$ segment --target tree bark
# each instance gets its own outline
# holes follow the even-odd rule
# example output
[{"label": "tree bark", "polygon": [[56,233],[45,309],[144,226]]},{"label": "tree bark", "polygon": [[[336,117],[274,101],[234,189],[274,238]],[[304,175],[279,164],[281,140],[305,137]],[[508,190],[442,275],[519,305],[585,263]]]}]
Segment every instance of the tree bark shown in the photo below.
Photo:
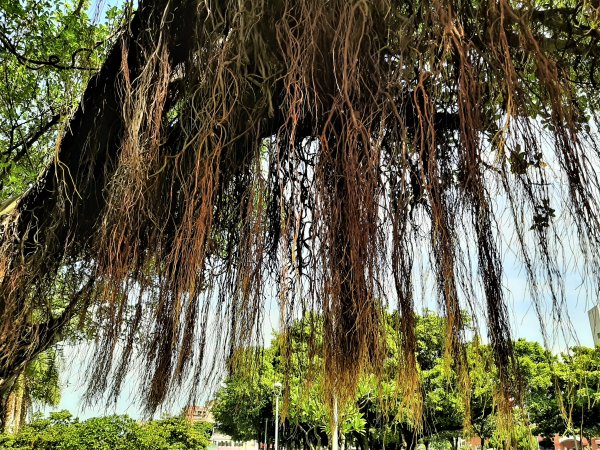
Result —
[{"label": "tree bark", "polygon": [[369,440],[367,435],[368,431],[366,429],[365,433],[361,434],[359,437],[360,442],[361,450],[369,450]]},{"label": "tree bark", "polygon": [[414,430],[408,428],[408,427],[403,429],[402,436],[407,450],[413,450],[416,448],[417,442],[417,436]]},{"label": "tree bark", "polygon": [[14,434],[18,432],[22,425],[22,420],[24,416],[23,411],[25,387],[24,385],[25,379],[23,372],[17,379],[8,397],[6,409],[4,416],[4,432],[10,434]]}]

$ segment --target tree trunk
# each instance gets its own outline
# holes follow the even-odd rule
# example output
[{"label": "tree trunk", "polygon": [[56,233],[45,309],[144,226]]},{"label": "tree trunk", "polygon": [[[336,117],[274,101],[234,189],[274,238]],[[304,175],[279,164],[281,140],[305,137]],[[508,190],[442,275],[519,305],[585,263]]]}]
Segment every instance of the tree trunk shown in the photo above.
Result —
[{"label": "tree trunk", "polygon": [[360,442],[361,450],[369,450],[369,440],[367,435],[368,431],[365,431],[365,433],[361,435],[360,436]]},{"label": "tree trunk", "polygon": [[417,442],[417,437],[414,431],[406,427],[403,431],[402,436],[407,450],[413,450],[416,448]]},{"label": "tree trunk", "polygon": [[3,431],[6,433],[10,433],[14,426],[14,412],[15,408],[16,398],[14,391],[11,391],[8,396],[5,407],[5,413],[3,419],[3,424],[4,426]]},{"label": "tree trunk", "polygon": [[13,388],[8,397],[4,419],[4,432],[11,434],[17,433],[20,429],[22,424],[22,420],[24,416],[23,406],[24,404],[24,374],[21,374],[18,378]]}]

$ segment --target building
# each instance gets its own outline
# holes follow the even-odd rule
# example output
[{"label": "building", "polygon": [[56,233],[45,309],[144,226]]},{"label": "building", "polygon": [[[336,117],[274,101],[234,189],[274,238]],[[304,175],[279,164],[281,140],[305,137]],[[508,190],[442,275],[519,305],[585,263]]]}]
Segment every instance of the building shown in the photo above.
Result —
[{"label": "building", "polygon": [[208,448],[208,450],[259,450],[258,442],[254,441],[248,441],[244,442],[240,441],[235,441],[229,436],[221,433],[217,431],[213,431],[211,438],[211,443]]},{"label": "building", "polygon": [[595,306],[588,311],[588,315],[593,338],[595,345],[600,345],[600,304]]},{"label": "building", "polygon": [[[600,439],[594,438],[589,442],[587,438],[584,437],[582,442],[578,436],[560,436],[559,434],[555,434],[552,438],[548,438],[541,436],[537,436],[538,448],[540,450],[569,450],[573,449],[588,450],[600,450]],[[482,450],[481,439],[476,436],[467,441],[460,439],[459,442],[459,447],[466,447],[470,450]]]},{"label": "building", "polygon": [[240,441],[234,441],[230,436],[220,433],[211,410],[212,406],[212,402],[210,402],[205,405],[190,405],[185,410],[185,415],[186,419],[192,422],[204,422],[214,424],[210,445],[208,446],[208,450],[259,450],[258,442],[254,441],[248,441],[244,442]]},{"label": "building", "polygon": [[207,403],[209,404],[203,406],[195,405],[191,405],[186,408],[185,413],[185,418],[191,422],[198,422],[215,423],[214,417],[211,411],[212,403]]},{"label": "building", "polygon": [[596,438],[591,439],[591,443],[584,436],[582,442],[578,436],[562,436],[555,434],[553,438],[543,438],[542,436],[538,436],[538,448],[541,450],[560,450],[583,449],[598,450],[598,445],[600,444],[600,440]]}]

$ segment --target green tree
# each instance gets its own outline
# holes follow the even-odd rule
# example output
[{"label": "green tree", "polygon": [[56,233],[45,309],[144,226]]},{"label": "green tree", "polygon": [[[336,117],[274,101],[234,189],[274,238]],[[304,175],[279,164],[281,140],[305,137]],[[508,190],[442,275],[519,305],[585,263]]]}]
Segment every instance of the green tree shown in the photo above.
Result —
[{"label": "green tree", "polygon": [[492,436],[495,430],[495,415],[496,409],[494,403],[494,389],[496,385],[495,368],[493,363],[492,354],[490,347],[482,344],[477,340],[468,348],[468,360],[470,367],[470,378],[472,389],[471,388],[470,404],[471,424],[473,434],[480,437],[482,441],[482,446],[485,447],[487,442]]},{"label": "green tree", "polygon": [[575,434],[589,438],[600,435],[600,347],[590,348],[578,346],[572,348],[569,354],[563,356],[564,367],[563,380],[564,378],[563,397],[567,406],[569,428],[573,427]]},{"label": "green tree", "polygon": [[267,348],[261,356],[259,368],[255,373],[243,372],[235,376],[231,376],[226,379],[226,387],[218,391],[212,410],[220,430],[226,433],[236,440],[255,440],[262,442],[261,436],[264,432],[265,421],[269,421],[272,428],[273,418],[273,384],[276,380],[276,375],[272,365],[273,351]]},{"label": "green tree", "polygon": [[547,436],[551,436],[557,432],[563,434],[585,437],[589,439],[600,434],[600,351],[598,347],[593,349],[579,346],[575,346],[558,357],[551,357],[551,365],[541,362],[537,364],[537,376],[533,377],[534,387],[529,393],[528,408],[531,420],[537,431]]},{"label": "green tree", "polygon": [[202,450],[206,449],[210,442],[209,437],[212,430],[211,425],[199,422],[191,424],[184,419],[174,417],[151,421],[141,426],[136,437],[139,441],[138,448],[145,450]]},{"label": "green tree", "polygon": [[[327,412],[330,407],[325,400],[321,376],[307,377],[314,371],[307,369],[312,365],[318,375],[323,369],[322,350],[322,335],[318,334],[314,340],[311,329],[315,327],[322,328],[321,318],[314,316],[308,316],[303,320],[296,321],[283,335],[275,335],[270,346],[260,352],[260,363],[251,370],[245,370],[227,378],[225,387],[218,392],[213,409],[220,430],[239,440],[255,439],[259,442],[264,441],[265,425],[269,429],[268,438],[270,442],[273,435],[275,404],[273,384],[286,378],[290,380],[280,402],[282,422],[280,433],[280,439],[282,443],[301,445],[310,448],[327,444],[331,440],[332,431]],[[365,424],[357,407],[353,405],[347,405],[344,409],[340,409],[340,433],[342,440],[364,432]],[[284,355],[284,351],[291,351],[294,356],[288,360]],[[315,355],[310,351],[313,347],[321,348]],[[283,340],[287,340],[289,347],[283,345]],[[247,353],[256,352],[254,348]]]},{"label": "green tree", "polygon": [[170,418],[140,423],[126,416],[107,416],[80,421],[67,411],[50,413],[48,418],[37,417],[29,424],[16,434],[6,435],[0,434],[0,445],[3,449],[36,450],[205,450],[209,443],[210,427],[203,423],[192,424],[181,418]]},{"label": "green tree", "polygon": [[[218,391],[213,410],[220,429],[236,439],[256,439],[263,442],[265,421],[268,425],[271,438],[274,409],[273,382],[286,379],[285,370],[290,371],[288,390],[284,395],[286,406],[281,438],[282,442],[310,448],[330,443],[331,433],[327,402],[322,389],[322,378],[307,378],[309,364],[316,365],[317,373],[323,370],[321,353],[310,352],[310,347],[321,347],[321,334],[314,336],[310,328],[320,323],[320,319],[310,315],[311,320],[299,320],[292,325],[286,334],[274,337],[270,347],[261,352],[261,364],[254,370],[234,374],[227,379],[226,386]],[[363,377],[359,383],[356,399],[340,410],[340,437],[342,442],[354,444],[362,449],[381,448],[395,449],[404,446],[414,449],[419,439],[424,438],[426,443],[441,436],[455,444],[461,433],[464,417],[464,411],[456,383],[456,377],[444,358],[445,319],[430,311],[426,311],[417,318],[417,358],[423,369],[419,371],[423,395],[423,427],[420,431],[405,410],[397,393],[398,349],[393,338],[393,330],[389,331],[386,369],[388,376],[382,382],[373,374]],[[292,367],[288,366],[282,353],[281,340],[289,339]],[[395,319],[391,315],[388,322],[393,323]]]},{"label": "green tree", "polygon": [[515,422],[508,435],[507,434],[496,429],[490,439],[490,444],[492,448],[508,448],[516,450],[534,450],[538,449],[538,443],[536,437],[533,436],[532,431],[532,427],[521,409],[515,413],[514,418]]},{"label": "green tree", "polygon": [[[600,431],[598,417],[600,350],[576,346],[563,355],[555,355],[538,343],[521,339],[513,342],[520,389],[514,390],[522,395],[522,403],[513,402],[512,426],[508,429],[499,427],[497,400],[498,392],[498,377],[491,348],[476,338],[465,345],[469,371],[470,388],[469,401],[471,433],[481,438],[483,447],[501,448],[505,446],[526,450],[538,445],[533,435],[552,436],[556,433],[580,435],[589,439]],[[419,441],[428,446],[433,443],[437,449],[445,441],[450,448],[457,448],[458,439],[464,436],[465,407],[455,367],[446,360],[444,348],[446,319],[430,311],[425,311],[416,318],[417,341],[416,354],[423,397],[423,428],[419,430],[402,409],[402,400],[397,394],[398,349],[391,330],[388,343],[387,377],[382,381],[372,374],[361,379],[355,399],[341,414],[341,440],[353,444],[362,450],[377,449],[414,448]],[[263,442],[265,420],[268,424],[271,440],[274,409],[273,383],[284,379],[285,368],[292,370],[281,437],[282,443],[312,449],[319,445],[328,445],[331,434],[325,398],[320,385],[322,379],[308,379],[304,377],[308,362],[323,365],[319,355],[309,351],[310,345],[321,346],[320,337],[308,344],[314,337],[308,321],[296,321],[287,334],[294,355],[292,367],[286,367],[281,345],[284,336],[275,336],[270,347],[262,350],[259,369],[233,374],[228,378],[226,386],[218,391],[214,411],[220,429],[239,440],[254,439]],[[395,323],[392,315],[389,323]]]},{"label": "green tree", "polygon": [[[284,380],[286,371],[290,371],[292,382],[288,384],[280,403],[282,422],[280,432],[280,439],[283,444],[299,445],[312,449],[330,442],[332,432],[328,418],[328,407],[324,395],[321,377],[307,378],[312,371],[307,370],[309,365],[317,365],[317,374],[322,370],[322,353],[314,355],[308,350],[312,346],[321,346],[321,337],[317,335],[316,341],[308,341],[312,338],[311,327],[322,327],[320,319],[309,315],[307,319],[295,322],[285,335],[275,336],[270,346],[261,352],[261,363],[252,370],[242,371],[227,378],[225,387],[218,391],[213,409],[219,429],[239,440],[256,439],[259,443],[264,441],[265,424],[268,428],[268,441],[272,441],[275,409],[273,386],[274,382]],[[345,409],[340,409],[340,439],[353,439],[364,434],[366,425],[362,414],[356,405],[345,405]],[[283,356],[282,339],[289,339],[289,346],[295,357],[288,360]]]}]

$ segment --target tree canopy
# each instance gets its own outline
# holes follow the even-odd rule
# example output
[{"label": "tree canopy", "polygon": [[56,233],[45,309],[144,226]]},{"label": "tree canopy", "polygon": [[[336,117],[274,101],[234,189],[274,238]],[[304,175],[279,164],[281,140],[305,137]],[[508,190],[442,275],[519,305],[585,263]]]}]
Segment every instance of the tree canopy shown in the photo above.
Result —
[{"label": "tree canopy", "polygon": [[96,23],[88,15],[88,2],[54,2],[50,1],[20,2],[4,0],[0,4],[0,53],[2,57],[0,68],[0,148],[2,152],[0,178],[0,200],[5,208],[35,182],[41,172],[48,163],[55,150],[58,129],[66,123],[72,111],[77,105],[86,82],[101,65],[110,44],[109,31],[115,29],[118,8],[111,8],[104,23]]},{"label": "tree canopy", "polygon": [[[504,411],[512,409],[514,360],[503,280],[503,249],[509,239],[525,270],[533,303],[538,306],[547,290],[558,315],[564,299],[560,258],[571,248],[588,282],[596,284],[600,259],[598,148],[599,6],[595,0],[452,0],[267,0],[247,2],[220,0],[141,0],[135,12],[127,8],[126,23],[109,47],[64,126],[47,134],[38,118],[73,78],[42,82],[48,94],[22,95],[2,129],[14,129],[14,115],[26,114],[16,140],[2,136],[2,157],[8,171],[19,167],[17,157],[39,131],[56,148],[40,177],[3,213],[0,240],[0,392],[29,360],[52,344],[72,317],[93,317],[101,327],[89,390],[117,395],[136,351],[143,357],[145,403],[151,412],[181,383],[200,384],[208,344],[229,354],[256,341],[268,296],[276,291],[284,327],[306,312],[318,311],[323,318],[324,397],[351,399],[363,373],[384,374],[386,324],[383,312],[388,305],[397,309],[396,332],[403,397],[419,392],[414,283],[431,270],[438,303],[445,316],[445,355],[456,367],[462,390],[468,390],[463,307],[485,316]],[[8,29],[3,31],[2,52],[12,55],[9,77],[31,70],[87,67],[96,37],[72,36],[88,27],[78,6],[55,35],[32,33],[31,50],[22,30],[45,23],[44,11],[31,18],[33,3],[1,2]],[[57,296],[70,299],[59,311],[51,307]],[[216,340],[209,333],[214,322],[222,328]],[[568,247],[559,217],[570,227]],[[65,53],[56,58],[60,40],[66,40]],[[282,354],[292,359],[292,348]]]},{"label": "tree canopy", "polygon": [[[406,404],[394,385],[398,382],[398,348],[393,343],[393,329],[389,328],[384,377],[378,379],[371,373],[362,376],[352,401],[339,411],[339,431],[342,441],[361,450],[378,449],[414,449],[419,442],[439,448],[457,448],[459,438],[480,437],[483,448],[537,449],[536,435],[551,439],[555,434],[580,436],[590,439],[600,432],[598,369],[600,365],[600,350],[583,347],[572,347],[567,353],[556,355],[546,350],[538,343],[521,339],[513,342],[519,377],[524,385],[522,405],[513,403],[512,428],[507,432],[497,405],[498,371],[494,369],[491,348],[475,339],[470,340],[466,347],[471,382],[467,409],[461,397],[465,394],[460,385],[460,379],[444,358],[445,319],[430,311],[424,311],[422,315],[416,315],[419,376],[423,399],[421,427],[417,429],[415,418],[406,412]],[[262,350],[260,363],[252,371],[235,373],[228,377],[211,407],[219,430],[231,435],[235,439],[264,441],[266,426],[269,442],[273,435],[274,417],[274,383],[285,379],[286,368],[279,335],[274,337],[269,347]],[[322,357],[311,355],[307,345],[308,327],[306,320],[295,322],[289,330],[295,357],[287,391],[288,402],[280,427],[280,442],[287,447],[312,449],[331,443],[332,427],[327,413],[328,405],[323,393],[324,370]],[[309,371],[308,365],[311,358],[316,370]],[[316,377],[306,376],[316,372]],[[465,430],[465,421],[470,422]]]}]

